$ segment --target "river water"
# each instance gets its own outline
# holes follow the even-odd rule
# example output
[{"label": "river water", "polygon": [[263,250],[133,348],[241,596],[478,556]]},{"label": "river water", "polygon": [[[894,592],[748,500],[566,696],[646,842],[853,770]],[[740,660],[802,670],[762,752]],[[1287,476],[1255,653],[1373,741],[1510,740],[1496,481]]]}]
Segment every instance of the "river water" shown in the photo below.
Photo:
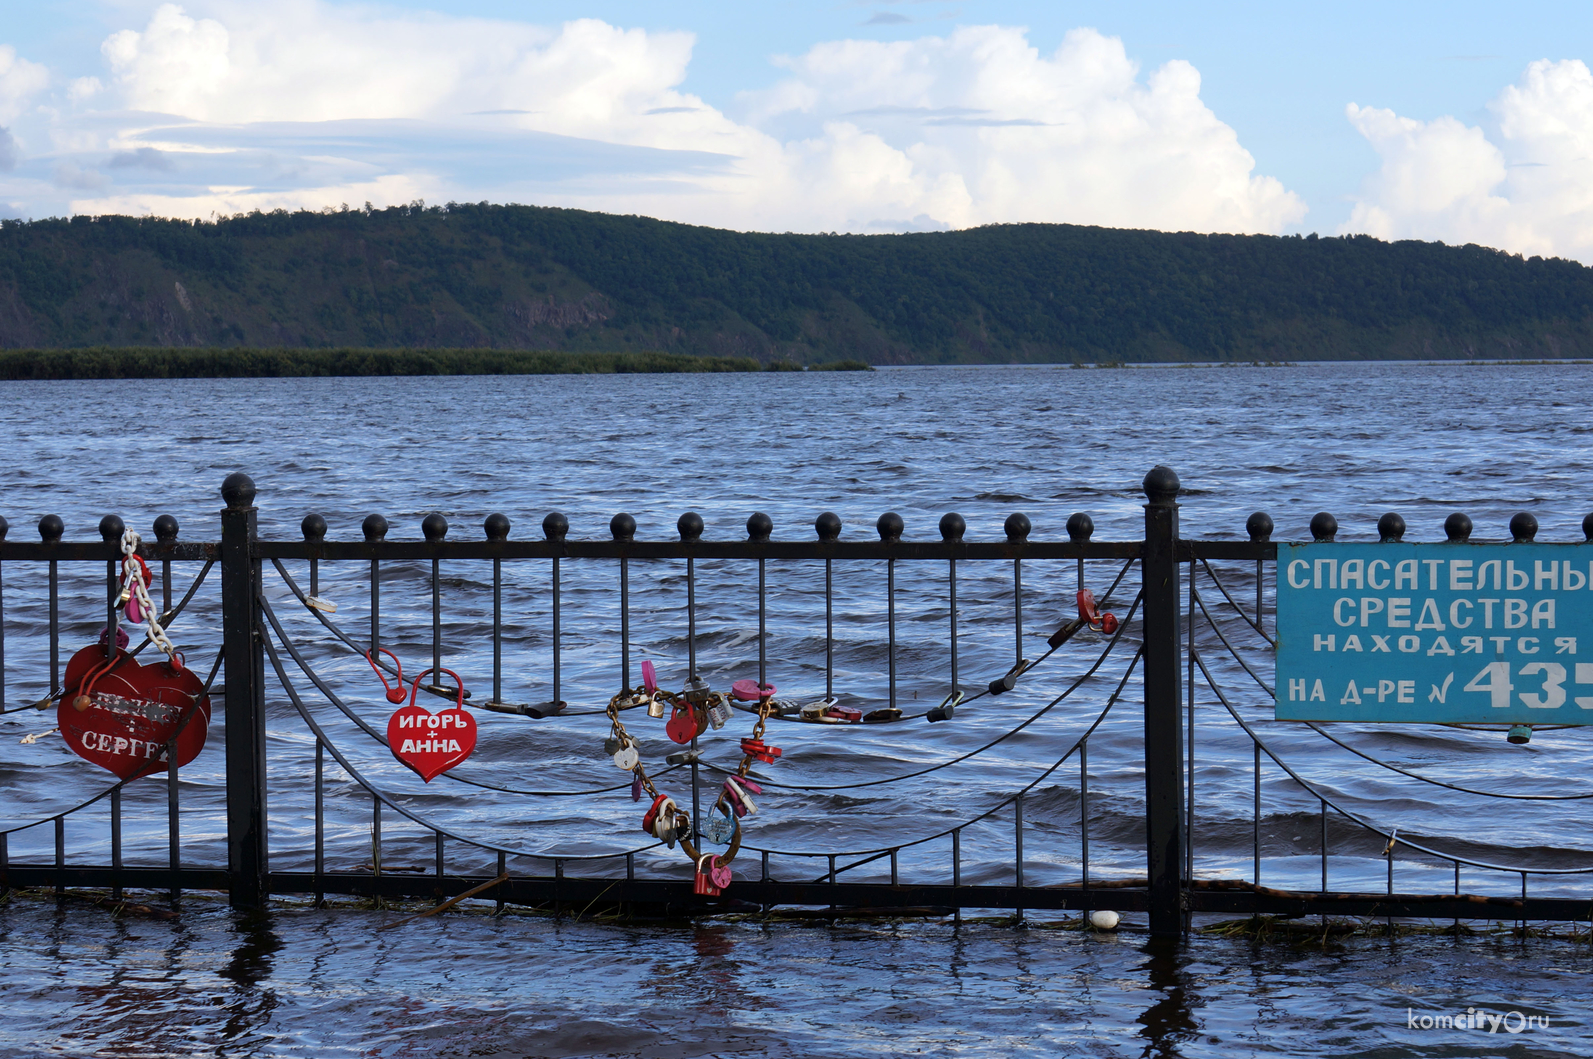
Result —
[{"label": "river water", "polygon": [[[604,538],[613,513],[632,513],[641,539],[671,538],[680,512],[699,511],[710,539],[739,539],[753,510],[769,513],[778,538],[811,539],[815,514],[836,511],[849,538],[871,538],[880,513],[900,512],[909,538],[934,539],[943,512],[962,513],[971,539],[1000,539],[1007,514],[1024,511],[1037,539],[1062,538],[1069,513],[1089,512],[1100,540],[1142,535],[1140,479],[1157,462],[1180,472],[1185,536],[1242,539],[1248,513],[1269,510],[1279,539],[1304,539],[1313,513],[1333,511],[1347,540],[1375,539],[1378,515],[1399,510],[1414,540],[1440,539],[1446,514],[1467,511],[1480,538],[1503,539],[1512,513],[1535,513],[1542,541],[1579,540],[1590,490],[1593,368],[1580,365],[1326,365],[1296,367],[896,369],[865,374],[0,383],[0,511],[19,540],[52,511],[81,540],[112,510],[141,530],[168,511],[190,539],[214,539],[220,479],[241,468],[257,480],[262,536],[295,539],[304,513],[322,513],[334,539],[357,539],[365,515],[383,513],[393,539],[416,539],[425,513],[444,512],[453,538],[478,539],[487,512],[508,514],[516,537],[539,537],[543,514],[564,511],[573,537]],[[978,922],[847,925],[704,921],[694,926],[623,926],[465,913],[386,934],[398,912],[290,907],[246,920],[195,894],[176,921],[113,919],[97,908],[20,898],[1,908],[0,1051],[20,1055],[163,1055],[1254,1054],[1327,1055],[1586,1054],[1588,942],[1491,936],[1256,943],[1206,936],[1173,953],[1149,948],[1131,916],[1117,935],[1080,933],[1045,915],[1020,928]],[[1012,791],[1025,787],[1025,883],[1076,881],[1082,860],[1078,757],[1056,762],[1100,714],[1132,651],[1111,653],[1097,675],[1019,734],[1002,738],[1087,670],[1105,643],[1086,634],[999,698],[962,708],[953,723],[858,728],[773,724],[785,754],[747,831],[780,879],[822,876],[825,854],[897,846],[904,880],[945,881],[949,847],[928,837],[962,823],[962,879],[1008,883],[1014,874]],[[413,778],[283,659],[311,714],[360,773],[426,821],[510,850],[513,870],[544,872],[555,853],[571,874],[612,874],[617,862],[576,860],[642,848],[633,805],[606,764],[598,715],[621,675],[614,563],[565,561],[561,693],[576,715],[549,722],[481,714],[481,748],[457,773],[522,794]],[[1233,704],[1299,772],[1362,817],[1469,860],[1541,869],[1593,867],[1586,801],[1497,801],[1408,780],[1270,716],[1269,699],[1203,625],[1195,640]],[[1494,732],[1337,726],[1355,749],[1429,777],[1493,792],[1593,795],[1585,729],[1541,733],[1521,748]],[[1195,859],[1201,877],[1249,878],[1253,851],[1251,744],[1207,689],[1196,686]],[[1137,676],[1089,740],[1090,877],[1143,874]],[[106,786],[105,775],[50,737],[19,745],[47,716],[25,711],[0,719],[0,827],[47,819]],[[825,690],[823,570],[815,564],[769,563],[767,677],[797,699]],[[836,564],[833,686],[842,699],[872,708],[887,700],[883,564]],[[944,564],[898,564],[898,701],[910,716],[939,701],[950,685]],[[758,673],[756,572],[747,564],[699,563],[698,665],[715,686]],[[305,870],[312,851],[313,738],[285,694],[269,701],[273,867]],[[1014,659],[1011,564],[963,563],[958,570],[960,682],[970,688],[1002,674]],[[551,697],[548,564],[505,564],[504,698],[519,702]],[[1273,886],[1320,885],[1319,802],[1271,766],[1263,770],[1262,880]],[[685,675],[684,573],[680,563],[632,563],[631,667],[651,658],[668,685]],[[291,641],[360,719],[381,728],[390,709],[365,662],[342,648],[268,568],[267,591]],[[480,564],[443,564],[443,659],[478,695],[491,689],[490,573]],[[4,568],[6,706],[35,700],[50,683],[42,578],[21,563]],[[185,864],[225,863],[219,706],[206,751],[182,773]],[[382,572],[384,641],[418,670],[431,656],[430,568],[394,562]],[[372,860],[370,796],[328,761],[327,865],[348,871]],[[1077,574],[1071,563],[1024,568],[1025,655],[1065,617]],[[1382,839],[1332,819],[1331,888],[1382,889]],[[102,572],[67,564],[62,573],[63,655],[90,641],[103,623]],[[127,862],[165,863],[164,779],[127,787]],[[320,583],[352,637],[368,631],[366,569],[324,563]],[[192,663],[207,670],[218,644],[213,581],[172,631]],[[1467,1008],[1548,1016],[1548,1029],[1422,1030],[1419,1018]],[[431,863],[431,833],[387,811],[381,853],[388,870]],[[1241,656],[1269,677],[1266,647],[1208,580],[1196,584]],[[104,803],[67,819],[69,861],[107,861]],[[1448,863],[1409,854],[1397,860],[1399,891],[1444,893],[1454,884]],[[54,837],[49,824],[10,835],[13,862],[48,862]],[[1239,606],[1254,609],[1254,566],[1217,564]],[[1463,890],[1511,894],[1520,876],[1466,868]],[[1532,876],[1533,894],[1586,896],[1586,876]],[[493,854],[452,842],[448,870],[491,873]],[[916,780],[856,787],[948,761],[995,741],[990,749]],[[687,872],[679,856],[643,850],[638,872]],[[672,747],[659,731],[632,721],[651,763]],[[1089,563],[1085,581],[1100,593],[1120,566]],[[1111,603],[1125,617],[1138,584],[1131,571]],[[887,879],[883,860],[851,875]],[[659,784],[687,797],[681,771]],[[179,594],[198,568],[178,565]]]}]

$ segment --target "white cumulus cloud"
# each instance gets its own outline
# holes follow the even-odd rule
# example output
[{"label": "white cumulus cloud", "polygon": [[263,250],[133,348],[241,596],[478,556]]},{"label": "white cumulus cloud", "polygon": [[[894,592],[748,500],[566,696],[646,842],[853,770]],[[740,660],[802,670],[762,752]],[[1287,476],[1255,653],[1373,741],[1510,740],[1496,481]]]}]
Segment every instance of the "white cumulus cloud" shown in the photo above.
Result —
[{"label": "white cumulus cloud", "polygon": [[0,44],[0,122],[8,122],[15,119],[49,83],[49,73],[46,67],[19,57],[13,47]]},{"label": "white cumulus cloud", "polygon": [[1365,180],[1343,231],[1364,232],[1384,238],[1440,239],[1452,243],[1478,243],[1528,255],[1563,256],[1593,263],[1593,73],[1581,60],[1539,61],[1530,64],[1518,82],[1507,87],[1487,105],[1487,122],[1471,127],[1450,116],[1424,122],[1401,117],[1389,110],[1349,105],[1347,117],[1380,155],[1381,167]]},{"label": "white cumulus cloud", "polygon": [[[84,174],[97,165],[109,178],[106,189],[70,204],[78,212],[138,211],[198,217],[233,204],[327,205],[424,190],[427,198],[512,200],[627,212],[742,229],[867,231],[957,227],[1009,221],[1049,221],[1210,231],[1277,231],[1305,216],[1304,203],[1273,178],[1256,175],[1254,159],[1200,98],[1200,75],[1190,64],[1173,61],[1143,75],[1118,39],[1079,29],[1045,55],[1017,27],[979,26],[903,42],[834,41],[779,61],[783,72],[771,88],[743,95],[729,113],[682,89],[695,41],[690,33],[628,29],[590,18],[550,26],[302,0],[161,3],[143,26],[114,32],[103,44],[104,83],[80,79],[68,94],[82,115],[91,106],[135,115],[106,135],[57,131]],[[94,161],[154,147],[179,161],[156,174]]]}]

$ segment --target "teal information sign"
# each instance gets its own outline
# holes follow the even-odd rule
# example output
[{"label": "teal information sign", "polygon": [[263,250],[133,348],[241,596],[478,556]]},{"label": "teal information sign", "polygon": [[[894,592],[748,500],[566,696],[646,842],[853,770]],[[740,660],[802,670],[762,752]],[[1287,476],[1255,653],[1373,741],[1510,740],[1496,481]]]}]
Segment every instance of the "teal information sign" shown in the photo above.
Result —
[{"label": "teal information sign", "polygon": [[1277,566],[1276,717],[1281,720],[1506,723],[1519,724],[1593,724],[1593,545],[1560,544],[1378,543],[1279,544]]}]

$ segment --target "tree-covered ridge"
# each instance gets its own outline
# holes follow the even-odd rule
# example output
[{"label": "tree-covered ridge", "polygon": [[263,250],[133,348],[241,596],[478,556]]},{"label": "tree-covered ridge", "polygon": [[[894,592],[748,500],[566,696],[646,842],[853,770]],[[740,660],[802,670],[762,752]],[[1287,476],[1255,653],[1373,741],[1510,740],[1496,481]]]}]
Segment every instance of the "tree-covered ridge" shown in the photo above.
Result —
[{"label": "tree-covered ridge", "polygon": [[203,224],[112,216],[0,225],[0,346],[15,348],[114,346],[465,348],[626,352],[647,350],[805,362],[861,357],[877,363],[997,361],[1368,358],[1407,356],[1564,356],[1593,354],[1593,271],[1575,262],[1513,256],[1483,247],[1341,238],[1205,235],[1053,225],[1001,225],[957,232],[862,236],[739,233],[633,217],[536,207],[451,204],[443,208],[256,213]]}]

